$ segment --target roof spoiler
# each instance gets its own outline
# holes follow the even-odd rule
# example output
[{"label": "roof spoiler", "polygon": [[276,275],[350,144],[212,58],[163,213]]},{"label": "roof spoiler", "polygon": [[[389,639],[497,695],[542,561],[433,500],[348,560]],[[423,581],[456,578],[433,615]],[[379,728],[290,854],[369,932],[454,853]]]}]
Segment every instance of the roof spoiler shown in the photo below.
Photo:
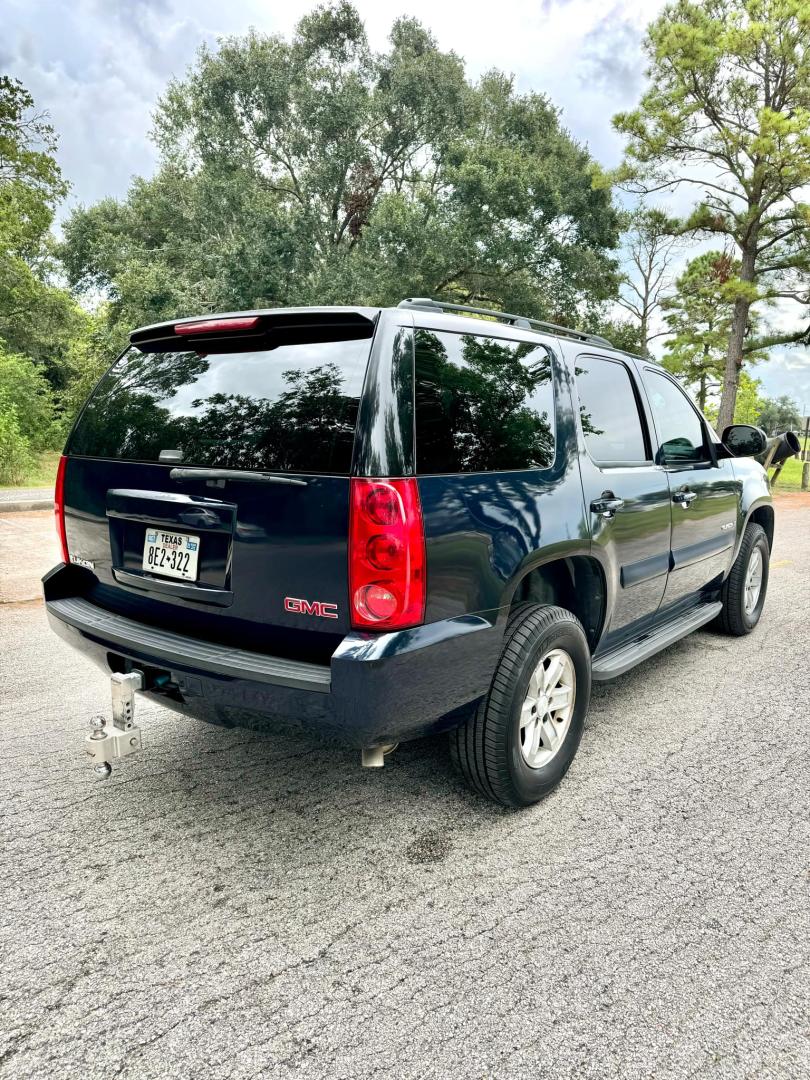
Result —
[{"label": "roof spoiler", "polygon": [[200,352],[219,351],[251,351],[274,348],[280,345],[332,340],[347,340],[372,336],[378,309],[316,308],[303,308],[228,313],[175,320],[136,329],[130,335],[130,343],[145,352],[186,351],[194,349]]}]

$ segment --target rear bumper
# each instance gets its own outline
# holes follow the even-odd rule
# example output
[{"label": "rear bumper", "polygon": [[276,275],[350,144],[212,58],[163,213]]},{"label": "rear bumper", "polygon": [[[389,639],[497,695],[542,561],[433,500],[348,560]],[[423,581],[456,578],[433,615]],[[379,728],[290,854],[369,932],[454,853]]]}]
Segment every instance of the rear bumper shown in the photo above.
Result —
[{"label": "rear bumper", "polygon": [[485,696],[500,652],[503,624],[476,615],[447,620],[395,633],[346,635],[326,666],[296,661],[201,640],[130,619],[93,604],[76,591],[74,569],[61,564],[43,578],[48,621],[55,632],[106,670],[148,669],[147,687],[166,698],[166,690],[155,683],[155,674],[168,675],[171,698],[165,702],[206,720],[246,726],[295,727],[319,731],[356,746],[369,746],[411,738],[454,725],[456,713]]}]

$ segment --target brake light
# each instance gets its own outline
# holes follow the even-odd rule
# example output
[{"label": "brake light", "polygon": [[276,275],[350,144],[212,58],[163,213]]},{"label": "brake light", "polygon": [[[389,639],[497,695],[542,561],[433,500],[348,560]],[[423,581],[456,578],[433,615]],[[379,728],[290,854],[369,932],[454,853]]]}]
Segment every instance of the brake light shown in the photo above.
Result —
[{"label": "brake light", "polygon": [[62,561],[66,563],[70,562],[66,536],[64,498],[64,483],[67,457],[62,455],[59,461],[55,485],[54,498],[54,506],[56,529],[60,544]]},{"label": "brake light", "polygon": [[179,323],[174,326],[175,333],[182,336],[254,329],[260,321],[258,316],[250,316],[248,317],[239,317],[203,320],[189,323]]},{"label": "brake light", "polygon": [[349,576],[352,626],[358,629],[390,630],[410,627],[424,622],[426,587],[424,529],[416,479],[372,480],[354,478],[351,482],[351,507],[349,561]]}]

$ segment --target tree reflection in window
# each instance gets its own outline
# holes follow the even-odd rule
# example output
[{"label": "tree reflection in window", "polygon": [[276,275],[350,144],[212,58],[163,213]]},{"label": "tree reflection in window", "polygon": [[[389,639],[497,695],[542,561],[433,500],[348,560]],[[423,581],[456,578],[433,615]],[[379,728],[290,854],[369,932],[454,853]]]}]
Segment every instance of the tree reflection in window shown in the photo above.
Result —
[{"label": "tree reflection in window", "polygon": [[585,441],[591,456],[596,462],[616,462],[633,463],[647,461],[647,449],[638,404],[629,371],[623,362],[597,355],[579,356],[575,369],[580,415]]},{"label": "tree reflection in window", "polygon": [[[580,404],[579,411],[582,428],[584,435],[603,435],[604,431],[598,428],[594,425],[591,413],[587,411],[585,405]],[[578,380],[582,377],[587,376],[588,372],[586,368],[575,366],[575,375]]]},{"label": "tree reflection in window", "polygon": [[349,474],[360,393],[370,345],[367,340],[318,343],[281,348],[258,354],[199,355],[195,353],[142,354],[132,349],[102,380],[83,413],[69,446],[73,454],[156,462],[162,449],[182,450],[184,464],[216,467]]},{"label": "tree reflection in window", "polygon": [[198,461],[215,459],[221,467],[283,471],[299,471],[306,460],[318,471],[337,458],[350,461],[359,401],[342,393],[343,377],[337,365],[327,364],[307,371],[287,370],[281,374],[287,388],[276,401],[237,394],[215,394],[204,400],[195,399],[191,405],[202,412],[182,419],[182,444],[186,459]]},{"label": "tree reflection in window", "polygon": [[420,473],[453,473],[549,467],[554,457],[554,403],[550,351],[543,345],[468,334],[461,335],[420,330],[416,331],[416,404],[417,468]]}]

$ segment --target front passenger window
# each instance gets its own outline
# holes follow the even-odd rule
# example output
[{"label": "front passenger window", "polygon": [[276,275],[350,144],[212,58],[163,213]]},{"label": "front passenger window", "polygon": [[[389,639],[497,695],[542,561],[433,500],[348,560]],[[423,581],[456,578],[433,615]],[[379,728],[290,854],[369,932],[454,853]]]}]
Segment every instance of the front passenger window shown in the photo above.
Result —
[{"label": "front passenger window", "polygon": [[644,374],[659,440],[660,449],[659,453],[662,463],[693,463],[707,460],[707,452],[703,425],[694,407],[681,389],[664,374],[647,368]]}]

